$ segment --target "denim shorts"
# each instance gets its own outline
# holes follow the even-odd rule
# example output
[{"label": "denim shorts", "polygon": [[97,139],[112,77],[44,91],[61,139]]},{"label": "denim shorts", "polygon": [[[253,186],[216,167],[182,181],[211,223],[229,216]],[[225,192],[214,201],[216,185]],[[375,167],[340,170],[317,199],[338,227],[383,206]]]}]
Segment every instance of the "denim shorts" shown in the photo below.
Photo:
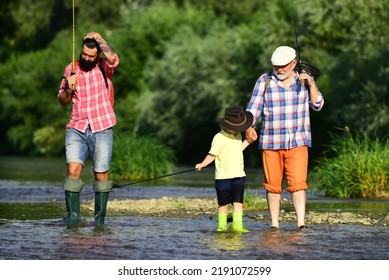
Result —
[{"label": "denim shorts", "polygon": [[91,157],[93,169],[94,172],[102,173],[107,172],[110,168],[110,162],[112,158],[113,134],[112,128],[107,129],[99,132],[92,133],[89,126],[85,132],[85,133],[79,131],[73,128],[67,129],[66,134],[65,146],[66,152],[66,163],[75,162],[82,164],[84,166],[85,162],[89,156]]},{"label": "denim shorts", "polygon": [[215,187],[217,194],[218,205],[225,205],[236,202],[241,203],[243,203],[246,177],[236,177],[238,178],[226,179],[219,179],[215,180]]}]

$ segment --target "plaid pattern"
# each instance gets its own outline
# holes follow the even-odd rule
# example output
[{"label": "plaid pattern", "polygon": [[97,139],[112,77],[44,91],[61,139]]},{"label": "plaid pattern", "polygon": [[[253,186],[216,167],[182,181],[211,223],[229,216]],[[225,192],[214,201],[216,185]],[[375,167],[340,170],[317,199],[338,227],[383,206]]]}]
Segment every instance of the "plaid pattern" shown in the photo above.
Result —
[{"label": "plaid pattern", "polygon": [[[75,73],[78,77],[78,84],[75,92],[72,97],[72,111],[69,123],[67,124],[66,129],[73,128],[77,129],[78,131],[85,132],[88,126],[90,126],[93,133],[101,131],[113,127],[116,123],[116,117],[112,106],[110,102],[110,98],[109,91],[106,87],[105,81],[99,66],[100,65],[104,68],[107,78],[111,78],[115,69],[119,63],[119,59],[118,56],[115,65],[109,65],[105,58],[99,58],[99,63],[91,71],[87,72],[82,71],[77,64],[75,71]],[[72,63],[65,68],[64,75],[65,77],[69,77],[72,70]],[[63,91],[65,87],[65,83],[63,79],[59,92]]]},{"label": "plaid pattern", "polygon": [[297,74],[289,89],[285,89],[275,75],[271,73],[271,80],[267,89],[266,94],[264,94],[264,89],[266,80],[269,76],[266,74],[261,75],[255,84],[251,98],[247,108],[254,116],[253,126],[257,126],[257,122],[261,122],[259,141],[259,148],[272,150],[281,149],[290,149],[296,147],[305,145],[309,147],[312,147],[309,107],[316,111],[320,111],[324,103],[324,98],[319,91],[319,97],[317,102],[313,103],[309,101],[309,93],[306,87],[298,82],[299,75]]}]

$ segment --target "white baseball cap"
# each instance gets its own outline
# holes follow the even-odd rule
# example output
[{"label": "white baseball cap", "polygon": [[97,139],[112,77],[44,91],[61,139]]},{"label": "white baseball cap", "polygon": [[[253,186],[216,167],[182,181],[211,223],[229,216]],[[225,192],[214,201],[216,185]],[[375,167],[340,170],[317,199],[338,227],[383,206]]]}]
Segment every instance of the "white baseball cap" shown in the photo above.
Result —
[{"label": "white baseball cap", "polygon": [[296,51],[292,48],[288,46],[280,46],[274,51],[272,55],[271,60],[273,66],[283,66],[289,64],[292,60],[296,58]]}]

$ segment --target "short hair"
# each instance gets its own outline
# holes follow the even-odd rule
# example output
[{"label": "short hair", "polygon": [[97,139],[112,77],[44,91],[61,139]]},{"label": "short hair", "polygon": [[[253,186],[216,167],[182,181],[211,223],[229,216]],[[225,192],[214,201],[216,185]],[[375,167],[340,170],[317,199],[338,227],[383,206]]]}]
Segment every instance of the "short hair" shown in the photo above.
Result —
[{"label": "short hair", "polygon": [[99,55],[101,51],[99,45],[95,39],[89,38],[87,38],[83,40],[83,42],[82,46],[84,46],[84,45],[90,49],[92,49],[97,48],[98,52]]}]

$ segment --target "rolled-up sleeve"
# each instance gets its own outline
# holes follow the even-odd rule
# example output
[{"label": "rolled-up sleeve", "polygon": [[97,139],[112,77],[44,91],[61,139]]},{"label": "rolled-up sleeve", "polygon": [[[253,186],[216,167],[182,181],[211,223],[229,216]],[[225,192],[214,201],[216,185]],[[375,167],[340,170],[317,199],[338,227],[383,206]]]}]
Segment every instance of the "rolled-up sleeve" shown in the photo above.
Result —
[{"label": "rolled-up sleeve", "polygon": [[310,102],[309,100],[309,104],[310,108],[311,108],[316,111],[320,111],[322,108],[324,104],[324,100],[323,96],[319,91],[318,100],[315,102]]}]

